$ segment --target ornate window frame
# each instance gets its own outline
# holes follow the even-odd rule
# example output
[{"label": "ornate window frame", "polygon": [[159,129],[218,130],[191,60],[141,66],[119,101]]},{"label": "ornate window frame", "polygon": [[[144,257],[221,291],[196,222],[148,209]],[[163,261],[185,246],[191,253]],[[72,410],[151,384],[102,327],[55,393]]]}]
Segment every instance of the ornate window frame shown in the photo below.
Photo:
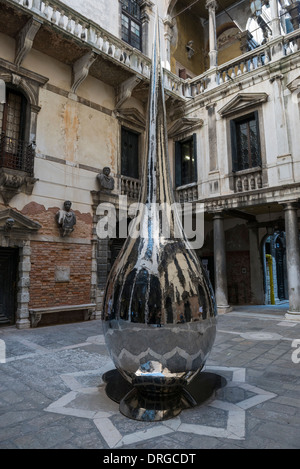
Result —
[{"label": "ornate window frame", "polygon": [[[26,140],[35,148],[37,125],[37,117],[40,110],[39,101],[39,93],[40,87],[44,86],[49,79],[40,75],[15,65],[3,59],[0,59],[0,80],[2,80],[7,84],[11,84],[22,93],[26,97],[28,105],[28,112],[27,117],[28,121],[26,125]],[[23,192],[29,195],[32,193],[33,187],[37,179],[34,176],[34,174],[28,175],[22,171],[11,169],[0,168],[0,190],[5,204],[8,205],[11,199],[18,193]]]},{"label": "ornate window frame", "polygon": [[[264,130],[263,109],[263,105],[268,99],[268,94],[264,93],[239,93],[217,112],[226,120],[227,146],[228,168],[228,172],[230,184],[230,188],[235,192],[242,192],[257,189],[261,189],[268,185],[268,181],[266,165],[266,152]],[[259,167],[255,167],[239,171],[234,171],[233,164],[233,147],[232,122],[255,113],[259,123],[258,127],[260,143],[260,154],[261,164]]]}]

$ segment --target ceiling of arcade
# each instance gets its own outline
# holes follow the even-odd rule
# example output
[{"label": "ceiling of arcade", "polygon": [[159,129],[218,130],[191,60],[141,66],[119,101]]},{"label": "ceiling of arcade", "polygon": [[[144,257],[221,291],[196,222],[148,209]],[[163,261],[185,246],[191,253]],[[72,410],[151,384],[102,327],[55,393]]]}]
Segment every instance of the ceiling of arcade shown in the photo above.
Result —
[{"label": "ceiling of arcade", "polygon": [[[175,14],[177,14],[186,9],[190,13],[198,17],[208,19],[208,11],[205,5],[207,0],[170,0],[168,12],[172,17]],[[227,8],[228,8],[236,3],[238,3],[237,0],[217,0],[218,7],[217,9],[217,13]]]}]

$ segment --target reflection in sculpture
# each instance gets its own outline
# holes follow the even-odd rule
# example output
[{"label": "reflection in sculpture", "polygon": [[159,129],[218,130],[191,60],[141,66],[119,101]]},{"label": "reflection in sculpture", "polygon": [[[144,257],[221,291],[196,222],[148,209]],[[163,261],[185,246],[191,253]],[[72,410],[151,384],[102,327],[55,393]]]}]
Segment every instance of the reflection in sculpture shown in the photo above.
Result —
[{"label": "reflection in sculpture", "polygon": [[[214,341],[216,332],[216,307],[211,286],[201,263],[185,237],[177,212],[169,220],[170,234],[167,238],[162,230],[157,204],[166,204],[170,206],[175,202],[169,178],[170,174],[167,147],[165,105],[159,47],[159,34],[157,21],[149,96],[147,129],[144,170],[140,200],[147,208],[138,222],[140,226],[140,236],[136,238],[129,236],[110,272],[105,293],[103,309],[103,325],[106,344],[118,372],[129,391],[120,401],[120,411],[129,418],[150,421],[167,419],[179,414],[182,409],[195,404],[195,400],[187,388],[199,373],[204,366]],[[182,236],[176,236],[180,231]]]},{"label": "reflection in sculpture", "polygon": [[63,237],[66,236],[70,235],[74,230],[74,226],[76,223],[76,217],[75,213],[71,210],[71,207],[72,203],[68,200],[64,202],[64,209],[59,210],[56,215],[56,217],[57,221],[61,228]]},{"label": "reflection in sculpture", "polygon": [[101,173],[97,175],[97,178],[100,184],[101,189],[110,190],[110,191],[114,189],[114,180],[112,176],[110,176],[110,168],[108,167],[104,167]]}]

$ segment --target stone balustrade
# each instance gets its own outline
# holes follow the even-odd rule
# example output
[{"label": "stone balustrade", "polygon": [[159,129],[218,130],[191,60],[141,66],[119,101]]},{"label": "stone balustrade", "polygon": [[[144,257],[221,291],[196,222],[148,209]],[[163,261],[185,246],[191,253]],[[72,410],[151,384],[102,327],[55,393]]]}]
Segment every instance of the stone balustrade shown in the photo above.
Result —
[{"label": "stone balustrade", "polygon": [[[210,88],[221,85],[232,80],[262,67],[282,57],[290,55],[297,52],[300,47],[300,30],[298,29],[284,36],[280,36],[274,40],[273,38],[265,44],[241,55],[238,57],[226,63],[216,67],[214,73],[216,74],[215,81],[212,73],[208,71],[197,77],[191,80],[185,80],[185,86],[189,85],[190,89],[185,91],[184,97],[196,97],[204,93],[208,88],[207,84],[210,80],[213,83]],[[281,53],[277,52],[281,49]]]},{"label": "stone balustrade", "polygon": [[[12,3],[18,4],[22,8],[30,10],[52,24],[82,41],[88,43],[94,50],[106,55],[124,66],[129,68],[145,79],[150,79],[151,60],[141,52],[122,41],[76,11],[57,0],[8,0]],[[175,95],[183,100],[201,95],[209,88],[210,89],[253,71],[285,55],[290,55],[298,51],[300,43],[300,31],[297,29],[287,35],[268,40],[265,44],[215,68],[215,77],[210,70],[193,79],[184,80],[168,70],[164,69],[164,85],[167,92]],[[278,53],[278,47],[283,53]]]},{"label": "stone balustrade", "polygon": [[121,175],[121,195],[125,195],[133,199],[138,199],[140,188],[140,180],[132,178],[125,176]]},{"label": "stone balustrade", "polygon": [[284,51],[287,56],[298,51],[300,47],[300,31],[299,29],[295,31],[294,31],[288,35],[284,38]]},{"label": "stone balustrade", "polygon": [[195,182],[195,184],[184,187],[180,187],[176,189],[176,195],[177,201],[181,203],[197,201],[199,197],[198,194],[198,186]]},{"label": "stone balustrade", "polygon": [[235,77],[240,76],[257,69],[269,63],[271,59],[270,53],[270,48],[266,45],[257,48],[249,52],[244,54],[236,59],[218,67],[217,78],[217,83],[220,85],[224,83],[234,79]]},{"label": "stone balustrade", "polygon": [[235,192],[245,192],[263,188],[262,187],[262,171],[260,167],[256,169],[252,168],[252,169],[241,171],[235,174],[234,179],[234,188]]},{"label": "stone balustrade", "polygon": [[48,21],[65,32],[70,34],[92,46],[94,50],[104,54],[126,66],[148,79],[150,76],[151,60],[139,51],[111,34],[92,21],[86,18],[79,13],[57,0],[10,0],[14,3],[18,4],[23,7],[42,17],[44,21]]}]

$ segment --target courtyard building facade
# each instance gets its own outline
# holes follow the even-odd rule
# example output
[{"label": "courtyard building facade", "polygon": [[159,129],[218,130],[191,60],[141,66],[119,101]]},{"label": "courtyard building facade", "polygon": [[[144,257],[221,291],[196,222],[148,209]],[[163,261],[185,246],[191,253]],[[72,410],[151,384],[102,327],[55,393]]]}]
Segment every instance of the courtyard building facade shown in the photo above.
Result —
[{"label": "courtyard building facade", "polygon": [[[105,0],[48,0],[0,0],[0,324],[26,328],[76,320],[101,318],[103,296],[108,274],[125,240],[124,227],[130,223],[130,216],[125,216],[122,204],[137,202],[142,178],[153,33],[156,13],[159,17],[167,116],[171,175],[175,199],[180,204],[191,203],[195,220],[199,207],[204,210],[204,243],[197,250],[213,285],[219,314],[229,312],[232,305],[267,305],[286,304],[286,318],[300,319],[300,260],[299,239],[300,163],[300,59],[299,0],[221,0],[110,0],[108,9]],[[112,207],[117,223],[115,236],[101,237],[97,228]]]}]

